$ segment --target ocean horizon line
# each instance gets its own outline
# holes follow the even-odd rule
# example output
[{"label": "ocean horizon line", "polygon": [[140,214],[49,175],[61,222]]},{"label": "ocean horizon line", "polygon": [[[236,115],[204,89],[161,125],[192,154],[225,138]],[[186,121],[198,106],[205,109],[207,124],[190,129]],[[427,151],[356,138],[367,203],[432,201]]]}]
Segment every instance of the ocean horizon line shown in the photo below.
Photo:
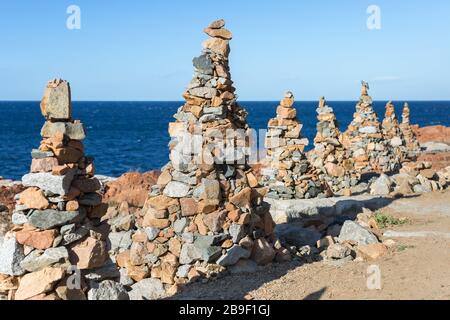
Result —
[{"label": "ocean horizon line", "polygon": [[[94,103],[98,102],[105,103],[160,103],[185,103],[185,100],[73,100],[72,103]],[[450,99],[444,100],[435,99],[431,100],[423,99],[419,100],[397,99],[378,99],[372,101],[377,102],[389,102],[387,101],[398,102],[450,102]],[[239,103],[279,103],[279,100],[238,100]],[[36,103],[40,103],[40,100],[0,100],[0,103],[5,102],[17,102]],[[359,99],[337,100],[327,99],[327,102],[357,102]],[[295,100],[295,102],[304,102],[306,103],[317,102],[320,100]]]}]

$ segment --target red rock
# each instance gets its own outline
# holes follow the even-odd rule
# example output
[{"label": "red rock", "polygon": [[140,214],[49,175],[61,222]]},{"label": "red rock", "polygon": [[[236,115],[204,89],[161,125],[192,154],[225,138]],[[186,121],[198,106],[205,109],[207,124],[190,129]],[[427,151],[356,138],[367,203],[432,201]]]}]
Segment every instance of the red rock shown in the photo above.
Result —
[{"label": "red rock", "polygon": [[47,293],[52,291],[55,283],[60,280],[65,276],[65,271],[61,268],[53,268],[49,267],[42,270],[35,272],[27,274],[23,277],[20,281],[19,287],[15,295],[15,300],[25,300],[42,294]]},{"label": "red rock", "polygon": [[226,40],[231,40],[232,38],[232,34],[229,30],[225,29],[219,29],[207,28],[203,31],[207,34],[212,37],[215,37],[220,38]]},{"label": "red rock", "polygon": [[16,232],[16,238],[18,243],[40,250],[44,250],[52,247],[55,239],[58,234],[57,230],[47,230],[43,231],[33,230],[27,230],[26,229]]},{"label": "red rock", "polygon": [[49,203],[45,196],[43,191],[37,188],[28,188],[20,194],[20,198],[19,203],[22,204],[26,205],[28,208],[32,209],[43,210],[48,208],[49,207]]},{"label": "red rock", "polygon": [[72,246],[69,251],[69,258],[71,263],[77,267],[82,270],[95,268],[100,267],[103,265],[107,257],[106,245],[104,241],[97,240],[89,237],[85,240]]},{"label": "red rock", "polygon": [[379,243],[375,244],[373,244],[362,246],[358,246],[357,249],[358,253],[365,258],[369,260],[375,260],[381,257],[387,253],[388,251],[387,247],[383,244]]},{"label": "red rock", "polygon": [[174,279],[177,269],[176,267],[168,263],[163,263],[165,262],[161,263],[161,282],[165,284],[174,284]]},{"label": "red rock", "polygon": [[143,223],[143,227],[152,227],[160,229],[164,229],[170,226],[171,222],[167,219],[157,219],[153,218],[150,214],[147,214],[144,218]]},{"label": "red rock", "polygon": [[180,204],[183,218],[184,217],[196,215],[199,211],[199,207],[197,201],[196,201],[192,198],[184,198],[180,199]]},{"label": "red rock", "polygon": [[203,220],[204,224],[207,226],[210,231],[217,232],[221,231],[224,223],[227,216],[227,212],[225,211],[219,211],[204,215]]},{"label": "red rock", "polygon": [[116,180],[107,184],[104,199],[106,202],[111,203],[118,204],[124,201],[128,202],[131,206],[138,207],[143,207],[148,196],[148,194],[152,186],[155,185],[159,175],[159,171],[151,171],[143,174],[139,173],[127,173]]},{"label": "red rock", "polygon": [[415,132],[420,143],[433,142],[440,142],[445,143],[450,145],[450,127],[440,126],[432,126],[420,128],[417,126],[412,126],[413,131]]},{"label": "red rock", "polygon": [[57,159],[53,157],[48,157],[50,158],[36,159],[32,159],[31,168],[30,172],[31,171],[32,173],[47,172],[51,172],[53,167],[58,165],[58,161]]},{"label": "red rock", "polygon": [[249,206],[250,206],[251,201],[252,189],[250,188],[246,188],[242,190],[237,194],[230,198],[230,202],[236,206],[242,208]]}]

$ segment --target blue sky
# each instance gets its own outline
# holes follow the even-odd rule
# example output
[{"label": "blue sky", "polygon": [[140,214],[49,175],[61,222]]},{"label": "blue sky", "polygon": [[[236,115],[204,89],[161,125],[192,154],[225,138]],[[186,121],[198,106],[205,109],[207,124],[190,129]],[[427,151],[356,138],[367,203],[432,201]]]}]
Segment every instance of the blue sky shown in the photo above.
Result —
[{"label": "blue sky", "polygon": [[[201,43],[207,36],[201,31],[210,21],[223,17],[234,35],[231,58],[232,75],[241,100],[279,100],[286,90],[292,90],[298,100],[316,100],[324,94],[328,100],[355,100],[359,94],[360,80],[364,79],[370,82],[374,99],[417,100],[450,100],[450,2],[446,0],[371,0],[322,1],[292,0],[275,1],[271,0],[184,1],[180,0],[70,0],[17,0],[0,2],[0,100],[40,100],[47,79],[61,77],[71,82],[74,100],[181,100],[181,95],[192,76],[192,58],[200,54]],[[67,7],[74,4],[81,8],[81,30],[66,29]],[[377,4],[381,10],[381,30],[369,30],[366,25],[368,5]]]}]

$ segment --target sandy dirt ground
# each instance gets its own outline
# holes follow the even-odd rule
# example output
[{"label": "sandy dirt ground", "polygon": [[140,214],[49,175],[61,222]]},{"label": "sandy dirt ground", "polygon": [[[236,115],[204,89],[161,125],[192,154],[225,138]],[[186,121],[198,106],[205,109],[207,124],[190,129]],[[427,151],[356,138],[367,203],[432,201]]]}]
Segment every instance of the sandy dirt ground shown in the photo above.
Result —
[{"label": "sandy dirt ground", "polygon": [[[450,300],[450,237],[430,236],[423,238],[418,237],[394,238],[396,244],[386,255],[374,262],[349,262],[339,267],[331,266],[321,262],[309,263],[301,265],[299,261],[286,264],[274,264],[267,267],[262,272],[242,275],[226,275],[216,280],[205,283],[196,283],[187,287],[171,299],[231,299],[235,300],[246,299],[264,300],[341,299],[379,299],[398,300],[421,299],[439,299]],[[436,231],[450,235],[450,191],[439,193],[432,193],[395,201],[380,211],[398,218],[407,218],[408,222],[404,225],[387,228],[394,231],[406,232]],[[374,265],[378,266],[381,277],[381,289],[368,289],[367,283],[373,274],[367,268]]]}]

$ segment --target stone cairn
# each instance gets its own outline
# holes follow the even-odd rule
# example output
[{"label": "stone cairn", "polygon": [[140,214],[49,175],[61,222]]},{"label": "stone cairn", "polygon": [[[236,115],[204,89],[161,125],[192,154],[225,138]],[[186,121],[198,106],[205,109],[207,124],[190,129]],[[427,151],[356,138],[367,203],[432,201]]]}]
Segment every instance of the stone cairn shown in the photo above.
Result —
[{"label": "stone cairn", "polygon": [[410,123],[410,108],[408,103],[405,103],[402,115],[402,123],[400,124],[400,128],[404,138],[406,145],[408,153],[407,157],[409,160],[416,161],[417,155],[421,150],[421,148],[416,135],[413,130]]},{"label": "stone cairn", "polygon": [[395,107],[391,100],[386,104],[386,110],[385,117],[382,124],[382,131],[385,139],[387,139],[390,145],[400,162],[406,161],[408,153],[405,141],[396,116],[395,111]]},{"label": "stone cairn", "polygon": [[362,174],[374,172],[396,172],[399,168],[399,162],[388,142],[383,136],[380,123],[377,115],[373,108],[373,101],[368,92],[369,87],[367,83],[363,81],[362,86],[361,96],[356,108],[356,112],[353,120],[349,126],[347,131],[344,135],[344,144],[347,149],[350,149],[351,157],[354,161],[354,169],[358,174]]},{"label": "stone cairn", "polygon": [[351,194],[350,188],[358,183],[358,181],[353,173],[353,163],[351,160],[349,151],[344,148],[341,141],[342,137],[340,132],[338,123],[334,112],[332,108],[328,106],[324,96],[320,100],[317,110],[318,115],[317,132],[314,142],[315,148],[310,154],[310,160],[313,167],[317,169],[320,179],[326,181],[328,186],[334,194],[344,193],[346,196]]},{"label": "stone cairn", "polygon": [[107,258],[106,244],[105,240],[107,231],[100,226],[99,217],[106,211],[99,193],[100,183],[94,176],[94,168],[93,159],[85,156],[82,141],[85,137],[85,131],[81,122],[72,120],[72,108],[69,82],[61,80],[52,80],[47,85],[41,104],[41,111],[46,120],[41,132],[42,140],[38,149],[32,151],[31,173],[25,175],[21,180],[26,190],[16,196],[17,204],[12,217],[15,226],[7,235],[3,244],[0,248],[0,274],[4,275],[2,279],[10,284],[9,299],[23,300],[28,299],[43,299],[47,300],[60,299],[86,299],[85,292],[90,286],[86,283],[87,278],[82,277],[80,288],[67,287],[68,279],[74,270],[67,269],[75,265],[84,277],[96,268],[102,267]]},{"label": "stone cairn", "polygon": [[230,49],[231,32],[224,28],[226,22],[219,20],[212,23],[203,31],[211,37],[203,43],[203,53],[192,60],[195,68],[194,76],[183,96],[186,102],[173,117],[177,120],[169,125],[170,143],[170,162],[164,167],[143,208],[136,218],[136,226],[131,245],[122,247],[116,257],[117,264],[129,275],[131,288],[130,298],[136,299],[149,298],[140,290],[142,282],[149,283],[158,291],[152,298],[164,293],[176,293],[180,286],[201,277],[207,278],[237,263],[250,263],[267,264],[277,256],[288,256],[287,249],[278,248],[278,252],[272,246],[274,224],[267,206],[262,201],[265,189],[259,187],[258,182],[247,162],[248,154],[246,112],[236,102],[235,89],[232,85],[228,60]]},{"label": "stone cairn", "polygon": [[302,138],[301,133],[302,126],[297,117],[297,112],[294,106],[294,97],[292,93],[288,92],[280,103],[277,109],[277,116],[269,121],[265,144],[267,151],[267,160],[268,167],[262,170],[263,178],[263,184],[268,186],[269,190],[266,196],[273,199],[303,199],[314,198],[320,196],[324,197],[323,185],[317,175],[313,174],[313,169],[310,164],[304,151],[309,142],[307,138]]}]

